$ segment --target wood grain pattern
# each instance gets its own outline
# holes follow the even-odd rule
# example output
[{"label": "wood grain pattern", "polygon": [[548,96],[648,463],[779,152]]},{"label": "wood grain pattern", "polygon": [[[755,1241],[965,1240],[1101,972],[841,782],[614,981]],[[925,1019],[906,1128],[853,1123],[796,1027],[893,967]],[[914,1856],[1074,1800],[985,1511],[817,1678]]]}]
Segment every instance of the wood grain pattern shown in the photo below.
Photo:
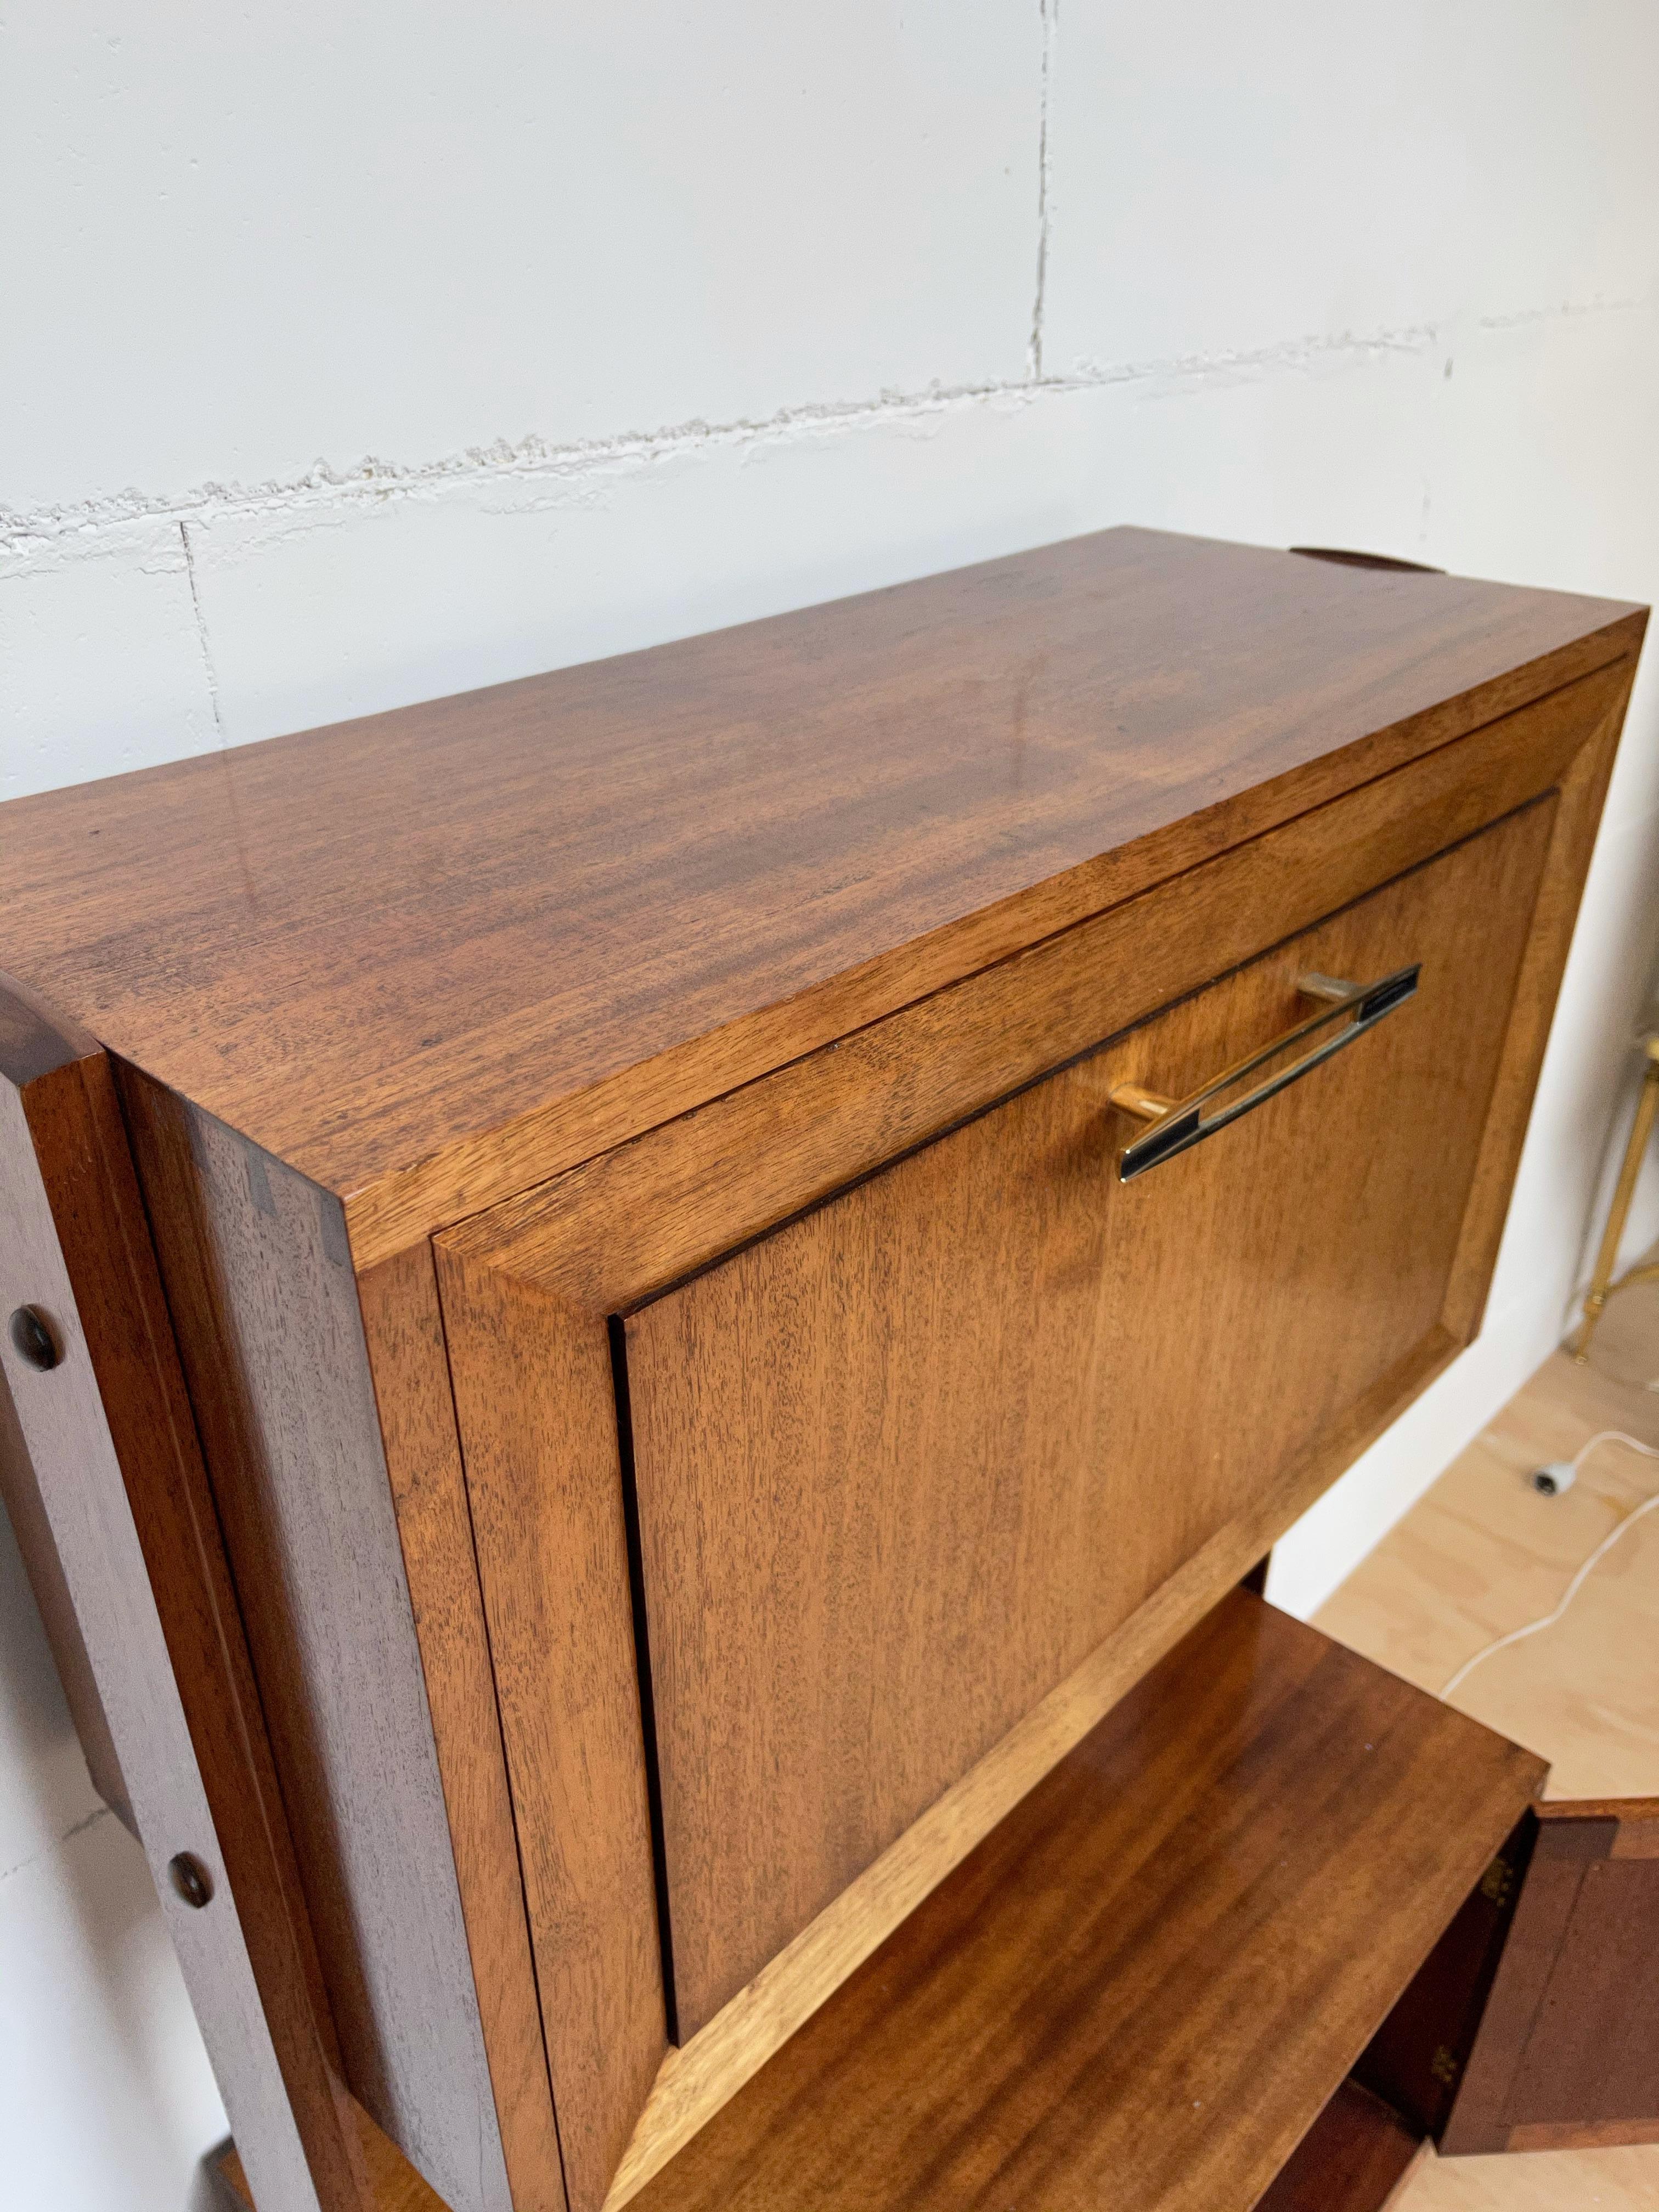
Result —
[{"label": "wood grain pattern", "polygon": [[696,2035],[667,2054],[606,2201],[605,2212],[617,2212],[781,2046],[1023,1798],[1242,1577],[1248,1568],[1455,1355],[1455,1345],[1442,1332],[1380,1382],[1155,1592],[1079,1668],[947,1791]]},{"label": "wood grain pattern", "polygon": [[[29,1482],[78,1638],[196,2013],[213,2046],[217,2079],[271,2212],[360,2212],[363,2178],[347,2118],[339,2049],[301,1893],[299,1874],[106,1057],[72,1026],[61,1028],[6,980],[0,987],[0,1313],[37,1304],[48,1312],[63,1356],[46,1371],[21,1358],[9,1331],[0,1340],[5,1448],[27,1455]],[[213,1894],[197,1910],[176,1894],[167,1869],[185,1850],[205,1868]]]},{"label": "wood grain pattern", "polygon": [[7,805],[0,842],[0,957],[117,1051],[343,1200],[361,1266],[523,1188],[1637,650],[1644,617],[1623,605],[1426,575],[1378,574],[1154,532],[1121,529],[728,632],[363,721]]},{"label": "wood grain pattern", "polygon": [[129,1067],[120,1070],[124,1109],[155,1237],[161,1269],[246,1632],[350,2088],[456,2212],[508,2212],[510,2197],[433,1731],[353,1273],[337,1201]]},{"label": "wood grain pattern", "polygon": [[1089,2212],[1107,2201],[1130,2212],[1243,2212],[1258,2198],[1337,2085],[1382,2008],[1528,1800],[1540,1764],[1237,1591],[1053,1773],[636,2200],[642,2212],[859,2212],[1041,2205],[1048,2212]]},{"label": "wood grain pattern", "polygon": [[[1643,627],[1637,610],[1431,577],[1367,574],[1133,531],[1114,533],[714,638],[11,808],[0,838],[0,934],[20,963],[128,1057],[127,1097],[326,1963],[350,2080],[462,2212],[532,2191],[560,2212],[532,1981],[563,2112],[572,2206],[596,2206],[664,2063],[665,1989],[648,1904],[651,1852],[620,1462],[604,1316],[632,1301],[568,1297],[459,1242],[441,1260],[447,1297],[480,1324],[456,1364],[467,1451],[465,1491],[443,1401],[427,1235],[778,1068],[1224,855],[1239,890],[1237,958],[1293,927],[1309,879],[1281,831],[1343,797],[1357,894],[1437,823],[1442,842],[1560,781],[1569,823],[1549,863],[1559,949],[1601,786],[1579,755],[1591,696],[1621,698]],[[1192,1501],[1193,1553],[1091,1652],[1081,1628],[1036,1687],[1146,1656],[1223,1570],[1233,1579],[1350,1442],[1449,1355],[1464,1327],[1455,1304],[1378,1356],[1310,1438],[1291,1437],[1245,1499]],[[937,1131],[942,1031],[922,1058],[827,1084],[814,1189],[786,1212]],[[879,1910],[851,1913],[771,2007],[769,2033],[837,1954],[868,1946],[898,1891],[937,1880],[971,1820],[915,1852]],[[1001,1075],[989,1049],[963,1070],[955,1118],[1066,1055],[1016,1018]],[[1509,1170],[1495,1152],[1458,1266],[1478,1288]],[[634,1188],[629,1222],[672,1211],[721,1252],[746,1228],[705,1212]],[[519,1806],[535,1968],[509,1871],[503,1746]],[[974,1820],[1018,1772],[981,1727]],[[1537,1058],[1529,1035],[1513,1048],[1504,1098],[1520,1097]],[[476,1512],[483,1604],[461,1547],[466,1504]],[[1169,968],[1139,1011],[1206,978]],[[1554,988],[1547,958],[1524,989],[1537,1012]],[[1115,1004],[1067,1051],[1133,1018]],[[526,1423],[523,1403],[555,1383],[567,1396]],[[1411,763],[1418,795],[1372,791]],[[1121,927],[1109,963],[1127,976],[1136,948]]]},{"label": "wood grain pattern", "polygon": [[[1630,678],[1623,666],[1589,678],[1424,761],[1338,799],[1166,884],[515,1198],[443,1234],[442,1244],[556,1291],[596,1314],[618,1311],[1133,1023],[1571,777],[1583,750],[1617,726]],[[1559,917],[1573,914],[1583,855],[1565,837],[1553,877],[1551,943],[1534,961],[1539,987],[1519,1043],[1508,1048],[1516,1094],[1493,1157],[1491,1188],[1523,1121],[1565,940]]]},{"label": "wood grain pattern", "polygon": [[440,1261],[457,1407],[512,1781],[547,2046],[572,2212],[593,2212],[604,2198],[666,2050],[666,2021],[617,1421],[605,1323],[512,1278],[443,1255]]},{"label": "wood grain pattern", "polygon": [[1607,695],[1587,705],[1599,714],[1586,741],[1560,775],[1548,854],[1492,1099],[1448,1297],[1445,1319],[1455,1335],[1469,1340],[1478,1332],[1582,893],[1634,675],[1634,662],[1615,674]]},{"label": "wood grain pattern", "polygon": [[[1355,890],[1560,780],[1621,701],[1627,668],[1592,678],[1268,837],[1205,871],[1218,895],[1194,908],[1186,883],[1146,899],[1114,957],[1095,949],[1119,917],[1109,915],[661,1130],[640,1142],[444,1235],[441,1247],[471,1263],[497,1267],[574,1297],[594,1316],[659,1285],[663,1278],[832,1187],[1035,1070],[1036,1055],[1087,1042],[1103,1001],[1121,1005],[1126,985],[1141,988],[1134,956],[1156,969],[1142,999],[1206,976],[1232,944],[1243,957],[1273,930],[1274,914],[1292,921]],[[1441,1329],[1324,1437],[1321,1449],[1291,1461],[1256,1508],[1224,1532],[939,1802],[684,2048],[668,2053],[610,2196],[620,2206],[765,2059],[1133,1678],[1237,1577],[1457,1347]],[[1557,851],[1558,901],[1577,897],[1576,856]],[[1160,965],[1173,945],[1189,965]]]},{"label": "wood grain pattern", "polygon": [[[1377,1381],[1437,1331],[1550,829],[1548,801],[1520,814],[635,1313],[627,1322],[628,1364],[656,1713],[676,1996],[682,2031],[694,2033],[937,1797]],[[1413,958],[1424,963],[1419,999],[1347,1053],[1218,1139],[1127,1187],[1112,1171],[1126,1129],[1107,1097],[1127,1077],[1176,1097],[1297,1018],[1297,972],[1376,977]],[[1381,1100],[1392,1130],[1433,1132],[1433,1143],[1376,1141]]]},{"label": "wood grain pattern", "polygon": [[451,1389],[432,1251],[423,1243],[358,1277],[357,1291],[446,1804],[483,2031],[514,2212],[565,2212],[566,2200],[504,1753]]},{"label": "wood grain pattern", "polygon": [[1535,2123],[1518,2124],[1510,2130],[1506,2148],[1510,2154],[1579,2148],[1588,2150],[1659,2144],[1659,2119],[1625,2119],[1603,2122]]}]

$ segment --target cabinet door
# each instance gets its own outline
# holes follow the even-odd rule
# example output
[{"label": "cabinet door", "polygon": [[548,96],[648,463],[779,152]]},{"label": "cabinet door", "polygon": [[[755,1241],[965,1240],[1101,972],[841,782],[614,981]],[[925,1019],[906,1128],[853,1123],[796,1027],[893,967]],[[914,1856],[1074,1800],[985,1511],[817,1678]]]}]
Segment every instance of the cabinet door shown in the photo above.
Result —
[{"label": "cabinet door", "polygon": [[1659,1799],[1543,1805],[1501,1959],[1439,2138],[1446,2154],[1659,2142]]},{"label": "cabinet door", "polygon": [[1419,2134],[1432,2136],[1443,2155],[1659,2142],[1659,1799],[1543,1802],[1526,1814],[1398,2002],[1355,2068],[1355,2080]]},{"label": "cabinet door", "polygon": [[[1548,839],[1553,801],[1513,815],[638,1308],[620,1328],[657,1764],[665,1928],[682,2041],[1188,1562],[1223,1543],[1274,1534],[1455,1345],[1442,1318]],[[1126,1083],[1180,1099],[1308,1017],[1307,975],[1369,981],[1418,965],[1417,995],[1258,1109],[1131,1182],[1119,1180],[1121,1149],[1143,1129],[1111,1103]]]}]

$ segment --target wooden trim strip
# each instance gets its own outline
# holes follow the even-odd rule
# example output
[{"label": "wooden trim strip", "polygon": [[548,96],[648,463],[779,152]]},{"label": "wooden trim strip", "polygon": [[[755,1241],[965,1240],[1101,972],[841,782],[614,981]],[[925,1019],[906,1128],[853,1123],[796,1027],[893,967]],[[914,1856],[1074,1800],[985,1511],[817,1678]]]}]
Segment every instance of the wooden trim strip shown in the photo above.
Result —
[{"label": "wooden trim strip", "polygon": [[498,1705],[459,1448],[431,1244],[423,1243],[356,1277],[356,1289],[426,1690],[489,2076],[514,2212],[566,2212],[567,2197],[538,1995]]},{"label": "wooden trim strip", "polygon": [[646,1767],[611,1350],[605,1322],[495,1270],[440,1255],[439,1274],[466,1480],[514,1800],[546,2051],[571,2212],[598,2212],[667,2048]]},{"label": "wooden trim strip", "polygon": [[1659,2143],[1659,2119],[1644,2120],[1617,2120],[1597,2123],[1528,2123],[1510,2130],[1503,2148],[1511,2153],[1565,2149],[1588,2149],[1628,2147]]},{"label": "wooden trim strip", "polygon": [[[1633,1797],[1610,1799],[1567,1799],[1543,1801],[1534,1808],[1538,1819],[1546,1823],[1611,1820],[1621,1824],[1652,1825],[1659,1828],[1659,1797]],[[1614,1856],[1642,1856],[1638,1852],[1620,1853],[1615,1850]]]},{"label": "wooden trim strip", "polygon": [[1442,1316],[1451,1334],[1467,1342],[1479,1331],[1580,902],[1635,671],[1632,664],[1602,678],[1595,690],[1581,689],[1580,744],[1560,771],[1555,817],[1502,1057],[1491,1098],[1459,1246]]}]

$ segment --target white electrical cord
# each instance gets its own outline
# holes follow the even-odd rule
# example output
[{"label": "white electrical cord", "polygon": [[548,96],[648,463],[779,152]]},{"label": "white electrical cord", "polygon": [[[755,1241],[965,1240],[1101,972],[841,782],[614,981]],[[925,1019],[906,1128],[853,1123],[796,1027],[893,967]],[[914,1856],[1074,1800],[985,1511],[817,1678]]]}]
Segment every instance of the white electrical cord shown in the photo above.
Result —
[{"label": "white electrical cord", "polygon": [[[1477,1667],[1502,1650],[1559,1622],[1590,1573],[1629,1528],[1659,1505],[1659,1492],[1617,1522],[1576,1572],[1559,1601],[1552,1612],[1492,1642],[1460,1666],[1438,1694],[1448,1699]],[[1659,1450],[1622,1431],[1601,1431],[1583,1446],[1571,1463],[1572,1477],[1592,1450],[1605,1442],[1618,1441],[1651,1459],[1659,1459]]]}]

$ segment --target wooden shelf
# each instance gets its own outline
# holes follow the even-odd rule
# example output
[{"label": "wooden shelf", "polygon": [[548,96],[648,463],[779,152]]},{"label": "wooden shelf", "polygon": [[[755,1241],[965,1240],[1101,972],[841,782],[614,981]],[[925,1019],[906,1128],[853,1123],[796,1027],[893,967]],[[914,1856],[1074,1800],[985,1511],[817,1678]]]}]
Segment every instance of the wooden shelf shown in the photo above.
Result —
[{"label": "wooden shelf", "polygon": [[1541,1762],[1242,1590],[1224,1600],[1049,1776],[637,2197],[638,2212],[1240,2212],[1255,2203],[1316,2118],[1542,1781]]}]

